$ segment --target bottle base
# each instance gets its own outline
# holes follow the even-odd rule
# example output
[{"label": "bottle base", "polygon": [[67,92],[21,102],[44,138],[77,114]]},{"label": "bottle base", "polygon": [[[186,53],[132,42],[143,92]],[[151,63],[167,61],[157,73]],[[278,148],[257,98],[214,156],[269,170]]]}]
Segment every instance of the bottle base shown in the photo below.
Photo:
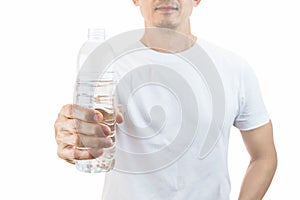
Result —
[{"label": "bottle base", "polygon": [[75,163],[77,170],[87,173],[95,173],[108,172],[113,169],[115,162],[115,160],[114,159],[110,159],[104,158],[106,159],[96,158],[98,159],[84,160],[76,160]]}]

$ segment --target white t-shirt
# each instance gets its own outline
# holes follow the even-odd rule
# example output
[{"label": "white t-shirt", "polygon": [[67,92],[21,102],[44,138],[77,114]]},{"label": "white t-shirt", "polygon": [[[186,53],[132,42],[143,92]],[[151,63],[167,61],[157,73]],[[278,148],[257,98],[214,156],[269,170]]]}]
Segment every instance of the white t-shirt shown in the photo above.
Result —
[{"label": "white t-shirt", "polygon": [[[234,126],[241,130],[250,130],[262,126],[270,120],[262,99],[258,82],[253,71],[245,61],[233,53],[198,39],[197,44],[182,54],[173,54],[161,53],[145,48],[124,55],[113,64],[119,80],[127,85],[118,89],[119,103],[123,105],[124,122],[118,126],[116,158],[116,168],[106,174],[102,200],[188,200],[229,200],[230,182],[227,165],[228,142],[231,127]],[[186,60],[184,54],[200,56],[204,53],[212,61],[224,89],[224,99],[220,98],[218,103],[214,102],[213,85],[215,81],[209,82],[201,71],[205,66],[194,66],[193,61]],[[215,135],[215,142],[210,143],[211,149],[201,156],[200,152],[214,117],[219,112],[214,109],[224,106],[224,119],[221,130]],[[196,46],[200,47],[204,52],[199,52]],[[174,149],[174,142],[179,149]],[[186,140],[181,134],[186,134]],[[207,65],[207,60],[202,62]],[[213,104],[220,104],[219,107]]]}]

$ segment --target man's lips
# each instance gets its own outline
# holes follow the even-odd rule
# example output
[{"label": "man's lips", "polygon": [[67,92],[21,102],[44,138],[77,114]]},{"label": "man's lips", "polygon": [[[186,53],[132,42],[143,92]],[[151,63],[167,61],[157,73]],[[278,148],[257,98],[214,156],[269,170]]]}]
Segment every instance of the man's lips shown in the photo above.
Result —
[{"label": "man's lips", "polygon": [[156,7],[155,10],[155,11],[166,12],[171,12],[179,10],[178,9],[178,7],[170,6],[158,6],[160,7]]}]

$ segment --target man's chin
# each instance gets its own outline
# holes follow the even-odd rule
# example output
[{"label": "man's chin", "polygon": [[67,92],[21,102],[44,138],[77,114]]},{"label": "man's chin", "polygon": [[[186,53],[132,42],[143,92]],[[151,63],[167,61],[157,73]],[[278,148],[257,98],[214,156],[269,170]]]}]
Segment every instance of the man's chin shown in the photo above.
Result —
[{"label": "man's chin", "polygon": [[163,28],[175,30],[177,27],[177,25],[173,23],[158,23],[160,24],[156,24],[155,27],[159,28]]}]

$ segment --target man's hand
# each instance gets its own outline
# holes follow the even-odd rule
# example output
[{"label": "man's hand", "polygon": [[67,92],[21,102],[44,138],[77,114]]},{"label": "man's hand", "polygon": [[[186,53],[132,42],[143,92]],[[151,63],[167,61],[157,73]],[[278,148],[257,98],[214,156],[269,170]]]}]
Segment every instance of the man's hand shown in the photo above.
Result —
[{"label": "man's hand", "polygon": [[[54,126],[55,128],[55,138],[58,145],[57,153],[59,157],[73,164],[75,163],[75,160],[88,159],[92,159],[101,156],[103,153],[103,148],[107,148],[112,146],[112,140],[108,137],[111,132],[113,127],[110,127],[102,123],[103,117],[101,112],[91,109],[84,108],[78,105],[69,104],[62,107]],[[123,120],[122,116],[118,112],[116,120],[120,124]]]}]

